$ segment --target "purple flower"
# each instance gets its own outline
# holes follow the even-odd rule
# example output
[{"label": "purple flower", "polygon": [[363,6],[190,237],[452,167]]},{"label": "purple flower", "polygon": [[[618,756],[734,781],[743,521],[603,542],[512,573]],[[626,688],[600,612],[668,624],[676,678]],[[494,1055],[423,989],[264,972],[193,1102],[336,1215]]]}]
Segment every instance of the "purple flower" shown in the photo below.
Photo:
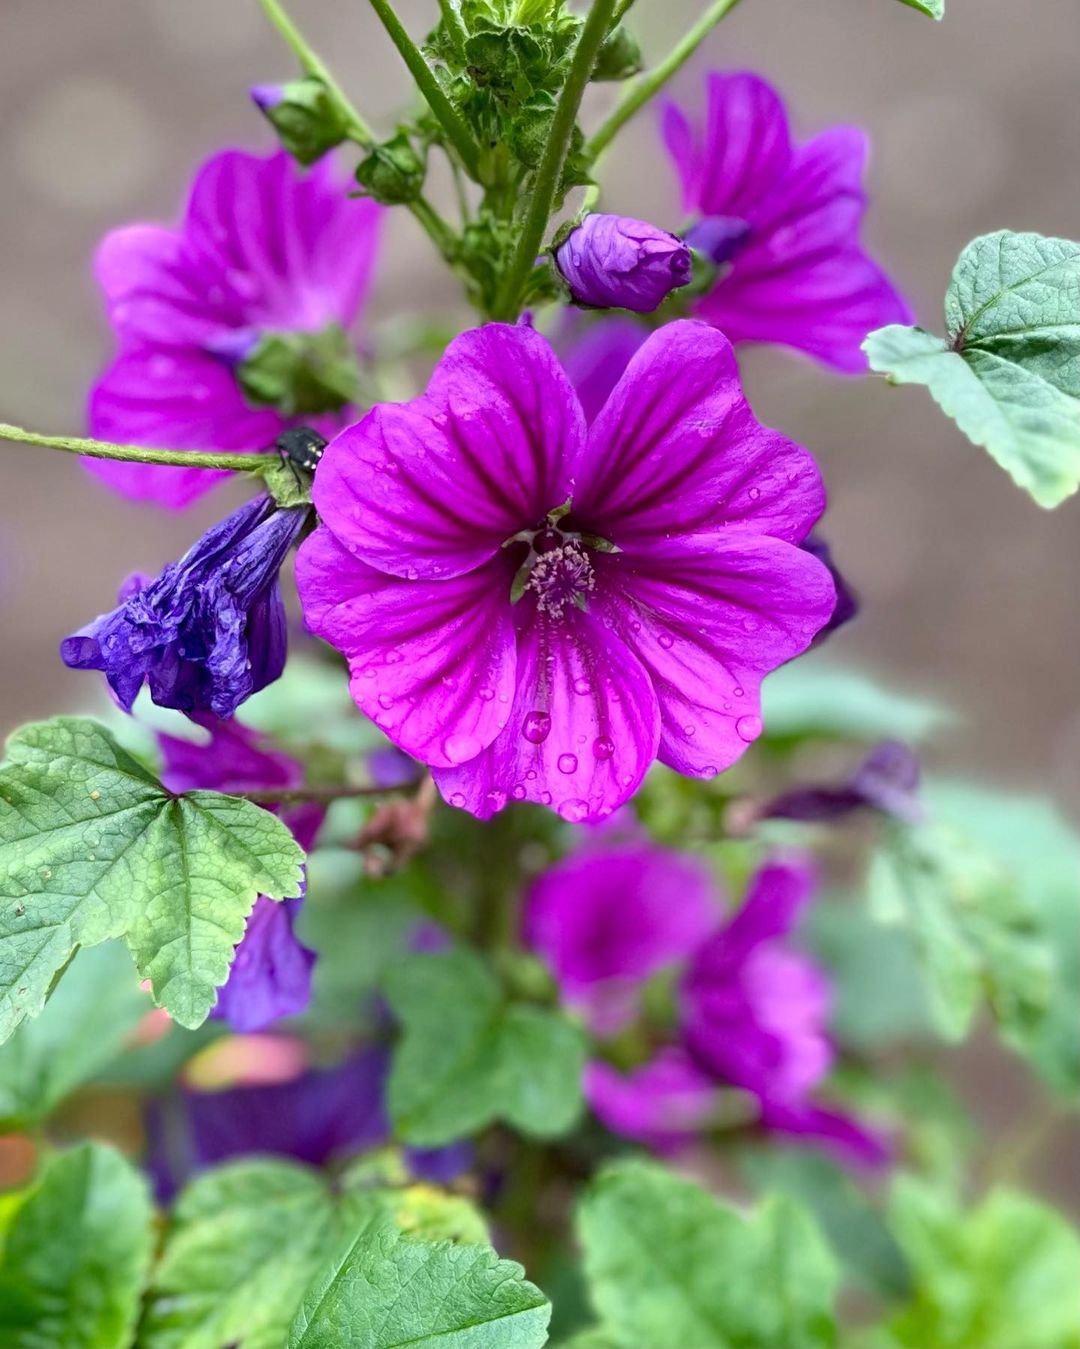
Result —
[{"label": "purple flower", "polygon": [[568,311],[569,340],[558,344],[567,373],[579,397],[587,422],[591,424],[604,406],[633,356],[649,336],[649,330],[639,321],[618,315],[582,323],[583,315]]},{"label": "purple flower", "polygon": [[[312,967],[316,956],[297,940],[293,930],[303,897],[279,903],[259,895],[238,948],[227,981],[219,993],[213,1016],[226,1020],[235,1031],[248,1032],[260,1030],[280,1018],[302,1012],[310,1000]],[[160,733],[158,738],[164,761],[163,784],[177,793],[200,788],[233,793],[301,787],[304,775],[301,763],[265,744],[258,734],[234,721],[226,722],[206,719],[202,723],[211,736],[206,746]],[[326,812],[322,806],[306,804],[281,810],[273,805],[266,807],[279,815],[306,851],[312,847]]]},{"label": "purple flower", "polygon": [[839,819],[861,808],[872,808],[910,824],[919,823],[925,816],[918,794],[921,772],[919,761],[909,747],[898,741],[884,741],[876,745],[847,782],[836,786],[818,785],[794,789],[774,799],[762,812],[765,818],[784,818],[812,822],[824,822]]},{"label": "purple flower", "polygon": [[697,303],[696,313],[723,330],[732,341],[780,342],[803,351],[842,372],[857,373],[868,368],[860,346],[869,331],[886,324],[911,322],[910,311],[889,280],[859,245],[859,228],[867,201],[862,183],[868,148],[866,134],[855,128],[835,127],[802,144],[794,144],[779,94],[757,75],[711,73],[707,80],[708,104],[703,126],[695,129],[678,106],[667,104],[663,114],[663,134],[682,181],[684,208],[702,217],[686,239],[724,268],[713,289]]},{"label": "purple flower", "polygon": [[[324,359],[327,339],[352,361],[343,332],[354,324],[370,282],[381,210],[375,203],[347,198],[328,161],[303,174],[284,151],[264,158],[233,150],[214,155],[197,173],[180,229],[140,223],[110,232],[99,247],[95,266],[120,352],[95,386],[89,401],[89,425],[94,436],[139,444],[237,451],[266,449],[286,426],[300,420],[329,436],[340,426],[346,401],[327,390],[324,404],[296,417],[246,396],[240,381],[242,366],[265,338],[312,337]],[[186,506],[223,476],[219,472],[89,460],[86,467],[125,496],[176,508]]]},{"label": "purple flower", "polygon": [[534,882],[525,902],[523,940],[543,958],[556,979],[565,1003],[583,1015],[595,1036],[616,1034],[636,1014],[640,985],[656,971],[686,959],[716,925],[718,912],[708,871],[699,860],[662,850],[646,842],[632,842],[615,846],[586,847],[545,871]]},{"label": "purple flower", "polygon": [[719,1090],[716,1080],[698,1067],[684,1050],[672,1046],[660,1051],[651,1061],[625,1076],[603,1061],[594,1061],[587,1065],[583,1083],[584,1094],[591,1110],[610,1131],[643,1144],[660,1153],[673,1151],[700,1134],[711,1122],[716,1113]]},{"label": "purple flower", "polygon": [[815,638],[814,645],[819,645],[833,633],[856,617],[860,606],[858,596],[834,562],[830,545],[820,534],[814,531],[807,537],[802,546],[820,560],[828,569],[833,579],[837,597],[836,604],[832,617]]},{"label": "purple flower", "polygon": [[190,714],[208,713],[227,718],[247,698],[275,680],[282,674],[286,653],[286,622],[278,571],[307,519],[307,508],[278,509],[268,496],[255,497],[206,532],[179,562],[168,564],[157,579],[132,578],[121,588],[119,606],[62,641],[59,654],[68,667],[103,671],[120,705],[129,712],[145,679],[154,703]]},{"label": "purple flower", "polygon": [[692,264],[689,249],[680,239],[643,221],[607,214],[588,214],[555,251],[555,261],[576,303],[601,308],[621,308],[643,313],[653,312],[673,290],[685,285],[691,280]]},{"label": "purple flower", "polygon": [[528,327],[491,324],[451,342],[424,395],[409,403],[379,406],[327,447],[313,490],[322,525],[301,547],[296,575],[308,627],[348,656],[353,699],[399,747],[431,768],[449,802],[486,819],[512,799],[541,802],[575,822],[606,817],[633,794],[654,758],[687,775],[710,778],[733,763],[761,732],[759,688],[763,675],[804,650],[831,613],[835,594],[826,568],[798,547],[823,508],[824,494],[816,466],[807,452],[756,422],[742,394],[729,342],[703,324],[679,321],[654,333],[642,347],[590,428],[565,373],[545,339]]}]

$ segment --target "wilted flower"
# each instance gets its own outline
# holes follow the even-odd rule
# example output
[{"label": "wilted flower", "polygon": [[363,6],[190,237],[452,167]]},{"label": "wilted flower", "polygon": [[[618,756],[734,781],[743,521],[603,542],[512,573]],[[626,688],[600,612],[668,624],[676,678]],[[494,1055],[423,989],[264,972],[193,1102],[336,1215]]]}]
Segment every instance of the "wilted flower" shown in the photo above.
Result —
[{"label": "wilted flower", "polygon": [[872,808],[910,824],[919,823],[925,816],[918,794],[921,772],[918,758],[908,746],[896,741],[882,741],[874,747],[848,780],[838,785],[819,784],[790,790],[771,801],[762,813],[765,818],[784,818],[812,822],[834,821],[862,808]]},{"label": "wilted flower", "polygon": [[867,360],[859,347],[869,331],[887,324],[911,322],[908,308],[884,273],[859,246],[859,226],[867,203],[862,181],[868,149],[867,137],[859,128],[835,127],[800,145],[793,142],[779,94],[757,75],[711,73],[707,79],[708,105],[703,127],[696,131],[680,108],[668,103],[663,115],[664,137],[682,180],[684,209],[701,217],[686,239],[723,269],[712,289],[696,303],[696,313],[723,330],[732,341],[777,342],[798,348],[843,372],[862,372]]},{"label": "wilted flower", "polygon": [[575,302],[598,308],[621,308],[643,313],[654,311],[672,291],[687,284],[691,280],[692,264],[689,250],[682,240],[641,220],[593,212],[577,225],[555,252],[555,261]]},{"label": "wilted flower", "polygon": [[286,654],[286,623],[278,572],[307,519],[307,508],[278,509],[268,496],[255,497],[206,532],[179,562],[168,564],[157,579],[135,577],[121,589],[119,606],[63,640],[59,653],[71,668],[101,670],[121,705],[129,712],[145,679],[153,702],[188,713],[208,713],[229,717],[244,700],[281,676]]},{"label": "wilted flower", "polygon": [[[259,895],[212,1015],[226,1020],[238,1032],[258,1031],[282,1017],[301,1013],[310,1001],[312,967],[316,956],[298,941],[293,930],[304,897],[278,902]],[[202,788],[229,793],[292,789],[303,785],[303,765],[265,743],[257,733],[235,721],[201,720],[210,734],[209,744],[202,744],[159,733],[158,739],[164,762],[162,783],[172,791],[181,792]],[[270,803],[266,808],[281,816],[305,851],[311,850],[325,814],[323,806],[307,803],[282,809]]]},{"label": "wilted flower", "polygon": [[409,403],[379,406],[329,444],[313,487],[322,525],[299,551],[297,578],[307,624],[348,656],[354,700],[400,748],[433,768],[437,785],[451,803],[488,818],[511,799],[541,801],[574,822],[606,816],[631,796],[654,758],[688,775],[710,778],[733,763],[760,733],[760,681],[766,673],[803,651],[833,610],[834,589],[826,568],[798,547],[825,504],[818,470],[807,452],[756,422],[742,394],[729,342],[706,325],[680,321],[655,332],[636,355],[590,429],[570,383],[545,339],[527,327],[492,324],[462,335],[449,346],[424,395]]},{"label": "wilted flower", "polygon": [[567,1005],[584,1011],[594,1035],[602,1038],[623,1031],[638,1011],[644,981],[671,963],[682,967],[674,1038],[639,1067],[625,1074],[601,1060],[590,1064],[583,1084],[592,1109],[610,1129],[662,1150],[693,1137],[718,1119],[723,1090],[739,1089],[756,1102],[758,1122],[766,1129],[824,1139],[860,1161],[880,1161],[886,1154],[881,1140],[845,1115],[822,1106],[814,1099],[833,1062],[833,1048],[827,1032],[830,992],[826,974],[805,956],[783,945],[814,890],[814,871],[800,854],[767,862],[752,880],[744,903],[726,922],[706,871],[693,859],[641,842],[609,848],[603,842],[591,845],[545,872],[533,885],[524,915],[524,940],[546,960]]},{"label": "wilted flower", "polygon": [[[355,387],[355,355],[345,332],[355,322],[369,284],[381,209],[373,203],[347,198],[327,160],[304,174],[284,151],[265,158],[230,150],[213,156],[197,174],[180,229],[141,224],[114,230],[101,243],[94,266],[119,343],[119,354],[94,387],[89,404],[90,430],[96,436],[129,443],[227,451],[267,449],[283,428],[299,420],[329,435],[341,425]],[[180,508],[190,503],[222,476],[214,471],[92,460],[86,467],[128,497]]]}]

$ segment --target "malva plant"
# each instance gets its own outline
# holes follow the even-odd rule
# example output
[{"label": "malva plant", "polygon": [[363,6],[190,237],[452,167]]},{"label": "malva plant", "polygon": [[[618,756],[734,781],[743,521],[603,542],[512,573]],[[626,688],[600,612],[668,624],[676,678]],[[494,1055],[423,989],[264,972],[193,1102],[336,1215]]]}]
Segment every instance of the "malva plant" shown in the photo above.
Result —
[{"label": "malva plant", "polygon": [[[98,697],[99,717],[61,716],[14,730],[0,774],[0,1124],[22,1166],[0,1176],[0,1349],[540,1349],[1080,1349],[1080,1238],[1063,1214],[1018,1189],[1025,1156],[1080,1099],[1080,835],[1048,799],[1004,795],[924,769],[951,713],[892,691],[816,652],[860,607],[827,541],[826,488],[812,451],[761,423],[742,389],[740,352],[755,341],[790,349],[841,399],[844,374],[918,384],[1042,506],[1057,506],[1080,487],[1080,244],[1002,230],[962,250],[939,323],[917,328],[900,286],[862,244],[867,136],[850,126],[797,135],[782,93],[755,73],[712,70],[671,101],[668,85],[735,4],[717,0],[651,65],[630,30],[632,0],[439,0],[418,43],[388,0],[370,9],[416,85],[413,110],[379,133],[278,0],[259,0],[295,68],[250,90],[255,150],[215,150],[196,171],[178,222],[112,229],[93,261],[116,348],[89,393],[87,437],[0,426],[0,439],[77,454],[98,483],[147,509],[185,510],[232,476],[251,494],[159,572],[101,580],[101,614],[56,642]],[[974,1162],[970,1122],[939,1071],[944,1052],[982,1022],[1028,1063],[1047,1105],[996,1167]],[[470,312],[384,327],[369,318],[387,227],[403,211],[419,224]],[[651,113],[682,190],[657,223],[603,210],[603,154],[631,120]],[[620,86],[601,120],[580,115],[588,85]],[[123,1107],[80,1127],[80,1103],[94,1090]]]}]

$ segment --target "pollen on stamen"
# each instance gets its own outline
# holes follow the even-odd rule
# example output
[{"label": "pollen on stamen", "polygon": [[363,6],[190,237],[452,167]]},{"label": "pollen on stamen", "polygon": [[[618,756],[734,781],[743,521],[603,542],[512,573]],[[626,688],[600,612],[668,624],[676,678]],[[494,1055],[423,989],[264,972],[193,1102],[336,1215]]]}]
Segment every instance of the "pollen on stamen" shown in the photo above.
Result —
[{"label": "pollen on stamen", "polygon": [[537,607],[539,612],[553,618],[561,618],[568,603],[577,602],[595,588],[595,576],[587,549],[575,540],[569,540],[562,545],[542,554],[533,565],[526,588],[537,594]]}]

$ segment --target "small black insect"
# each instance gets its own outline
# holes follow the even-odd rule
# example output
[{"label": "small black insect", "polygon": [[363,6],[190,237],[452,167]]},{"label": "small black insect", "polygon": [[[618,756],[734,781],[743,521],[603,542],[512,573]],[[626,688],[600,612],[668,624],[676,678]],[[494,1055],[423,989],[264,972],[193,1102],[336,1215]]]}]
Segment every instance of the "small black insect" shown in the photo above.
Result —
[{"label": "small black insect", "polygon": [[310,475],[314,474],[328,442],[323,436],[311,428],[299,426],[287,430],[281,433],[274,442],[274,447],[278,452],[283,463],[287,464],[295,471],[299,469]]}]

